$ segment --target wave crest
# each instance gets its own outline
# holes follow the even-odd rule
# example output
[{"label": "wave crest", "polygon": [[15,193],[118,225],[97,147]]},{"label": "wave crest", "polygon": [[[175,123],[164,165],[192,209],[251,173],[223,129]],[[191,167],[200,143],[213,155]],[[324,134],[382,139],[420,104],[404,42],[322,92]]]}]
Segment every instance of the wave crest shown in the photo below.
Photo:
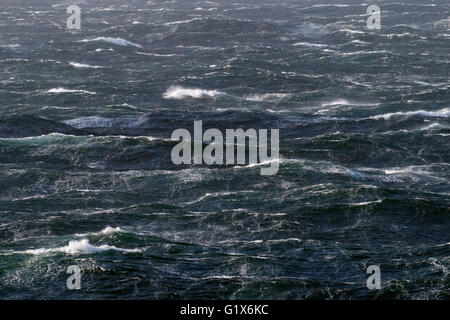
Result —
[{"label": "wave crest", "polygon": [[143,49],[141,48],[144,48],[140,45],[121,38],[105,37],[96,37],[98,38],[90,39],[84,39],[79,42],[104,42],[126,47],[131,46],[132,46]]},{"label": "wave crest", "polygon": [[172,86],[167,89],[167,91],[163,94],[163,98],[168,99],[176,99],[178,100],[187,98],[191,98],[198,99],[208,97],[215,97],[227,95],[221,91],[213,90],[209,90],[194,88],[187,88],[180,86]]}]

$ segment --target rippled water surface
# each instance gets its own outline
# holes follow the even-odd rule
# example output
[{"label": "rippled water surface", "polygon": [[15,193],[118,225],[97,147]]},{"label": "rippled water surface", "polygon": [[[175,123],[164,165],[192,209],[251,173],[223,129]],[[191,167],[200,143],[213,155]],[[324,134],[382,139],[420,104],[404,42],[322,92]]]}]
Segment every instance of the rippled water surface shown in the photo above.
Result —
[{"label": "rippled water surface", "polygon": [[[0,15],[0,279],[0,299],[318,299],[445,299],[450,297],[448,270],[450,263],[450,189],[450,93],[450,5],[448,1],[376,1],[382,11],[382,30],[367,30],[367,3],[353,0],[301,1],[294,0],[178,1],[110,0],[80,1],[82,23],[80,31],[68,31],[66,25],[68,1],[2,0]],[[204,128],[280,129],[280,169],[276,176],[261,176],[259,166],[177,166],[171,163],[171,133],[178,128],[193,130],[193,121],[202,119]],[[79,265],[83,271],[81,290],[71,291],[66,288],[68,266]],[[382,290],[368,291],[366,269],[371,265],[381,266]]]}]

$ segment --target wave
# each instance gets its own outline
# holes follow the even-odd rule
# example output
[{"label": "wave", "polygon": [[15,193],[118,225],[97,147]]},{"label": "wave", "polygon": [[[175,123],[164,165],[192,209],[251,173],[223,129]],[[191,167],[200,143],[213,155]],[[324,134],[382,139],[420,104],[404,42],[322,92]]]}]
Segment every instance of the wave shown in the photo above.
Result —
[{"label": "wave", "polygon": [[71,62],[68,64],[76,68],[85,69],[100,69],[105,67],[97,66],[93,66],[91,65],[78,63],[74,62]]},{"label": "wave", "polygon": [[307,42],[301,42],[293,44],[295,46],[303,46],[313,48],[323,48],[328,46],[324,44],[309,43]]},{"label": "wave", "polygon": [[7,45],[3,45],[0,47],[4,48],[11,49],[16,49],[21,47],[21,45],[19,44],[8,44]]},{"label": "wave", "polygon": [[121,118],[108,118],[97,116],[90,116],[86,117],[83,117],[62,121],[65,124],[69,125],[78,129],[87,128],[113,127],[115,126],[126,127],[137,127],[145,122],[145,118],[138,116],[132,116]]},{"label": "wave", "polygon": [[97,93],[84,90],[68,89],[60,87],[58,88],[53,88],[48,90],[47,93],[52,93],[56,94],[65,93],[78,93],[95,95]]},{"label": "wave", "polygon": [[266,102],[264,101],[272,102],[276,102],[285,99],[289,98],[293,95],[289,94],[283,93],[270,93],[268,94],[255,94],[246,96],[244,99],[248,101],[259,102]]},{"label": "wave", "polygon": [[160,57],[170,57],[179,56],[176,54],[160,54],[152,53],[140,52],[136,52],[136,54],[149,56]]},{"label": "wave", "polygon": [[121,233],[125,232],[124,230],[119,227],[114,228],[109,226],[98,232],[94,232],[82,234],[74,234],[78,237],[94,236],[103,235],[108,235],[116,233]]},{"label": "wave", "polygon": [[168,99],[175,99],[179,100],[187,98],[199,99],[204,98],[208,98],[227,97],[232,98],[238,100],[242,100],[254,102],[276,102],[285,99],[289,98],[293,95],[285,93],[277,93],[257,94],[253,94],[242,97],[236,96],[217,90],[209,90],[197,88],[190,88],[179,86],[172,86],[167,89],[167,91],[163,94],[163,98]]},{"label": "wave", "polygon": [[349,43],[359,44],[366,45],[371,43],[365,41],[359,40],[353,40]]},{"label": "wave", "polygon": [[345,99],[339,98],[341,99],[337,99],[322,103],[321,107],[332,106],[344,105],[349,106],[374,106],[379,105],[379,103],[359,102],[352,102],[346,99]]},{"label": "wave", "polygon": [[53,120],[41,117],[30,115],[12,115],[14,116],[0,117],[0,137],[5,138],[21,138],[45,135],[56,133],[68,135],[86,135],[87,133],[81,130],[79,130],[69,125]]},{"label": "wave", "polygon": [[450,114],[450,108],[445,108],[440,110],[434,111],[428,111],[422,110],[406,112],[402,112],[390,113],[372,116],[367,118],[370,119],[383,119],[387,120],[393,117],[406,116],[415,115],[419,115],[427,117],[444,117],[448,118]]},{"label": "wave", "polygon": [[338,99],[328,102],[322,103],[321,107],[329,106],[344,105],[348,105],[349,103],[349,101],[345,99]]},{"label": "wave", "polygon": [[391,53],[385,50],[376,50],[372,51],[362,51],[348,52],[340,53],[337,55],[344,56],[350,56],[357,55],[361,56],[364,55],[381,54],[391,54]]},{"label": "wave", "polygon": [[198,203],[206,199],[213,198],[221,198],[231,196],[238,196],[244,194],[252,193],[255,191],[251,190],[241,190],[243,191],[227,192],[221,192],[207,193],[192,201],[186,202],[182,204],[185,205],[190,205]]},{"label": "wave", "polygon": [[87,135],[75,135],[58,133],[54,132],[56,133],[51,133],[37,136],[19,137],[0,137],[0,142],[12,142],[28,144],[38,144],[42,145],[49,144],[67,143],[75,144],[90,140],[99,140],[106,139],[115,140],[126,139],[145,140],[149,142],[158,141],[171,142],[171,139],[167,139],[150,136],[136,136],[114,135],[109,135],[95,136],[91,134]]},{"label": "wave", "polygon": [[123,107],[125,107],[130,108],[135,110],[139,110],[140,108],[136,106],[128,104],[129,103],[124,103],[118,106]]},{"label": "wave", "polygon": [[105,37],[96,37],[98,38],[90,39],[85,39],[78,41],[81,42],[104,42],[126,47],[131,46],[132,46],[143,49],[141,48],[144,48],[140,45],[121,38]]},{"label": "wave", "polygon": [[268,165],[270,165],[274,163],[280,164],[281,163],[291,162],[290,159],[286,159],[276,158],[278,159],[273,159],[262,161],[257,163],[253,163],[246,165],[242,165],[234,166],[233,168],[235,169],[250,168]]},{"label": "wave", "polygon": [[177,21],[169,22],[164,23],[164,25],[170,26],[171,25],[185,24],[188,23],[200,20],[205,20],[202,18],[192,18],[194,19],[181,20]]},{"label": "wave", "polygon": [[23,254],[40,255],[44,255],[54,253],[63,253],[72,255],[83,254],[91,254],[103,252],[108,251],[116,251],[120,252],[133,253],[142,252],[142,249],[130,249],[120,248],[113,246],[107,245],[103,245],[97,246],[90,244],[88,239],[83,239],[81,240],[73,240],[68,242],[70,243],[66,246],[53,248],[47,248],[31,249],[23,251],[16,251],[5,253],[8,254]]},{"label": "wave", "polygon": [[91,116],[89,117],[85,117],[62,121],[64,123],[76,128],[81,128],[100,127],[108,127],[112,126],[113,122],[113,120],[108,118],[105,118],[97,116]]},{"label": "wave", "polygon": [[432,83],[421,81],[414,81],[415,84],[418,84],[423,86],[440,87],[444,87],[444,86],[448,87],[450,84],[448,82],[436,83]]},{"label": "wave", "polygon": [[338,31],[343,32],[349,34],[365,34],[365,32],[360,30],[357,30],[345,28]]},{"label": "wave", "polygon": [[163,98],[168,99],[179,99],[177,100],[188,98],[193,98],[198,99],[208,97],[212,97],[212,98],[220,96],[226,96],[227,94],[223,92],[215,90],[207,90],[195,88],[187,88],[180,86],[172,86],[163,94]]},{"label": "wave", "polygon": [[0,137],[0,141],[6,141],[29,142],[37,142],[41,143],[50,142],[55,142],[59,140],[62,141],[68,139],[76,141],[82,141],[87,138],[91,138],[95,136],[91,135],[83,136],[68,134],[66,134],[55,132],[51,133],[37,136],[19,137],[9,137],[11,138],[5,137],[7,138]]}]

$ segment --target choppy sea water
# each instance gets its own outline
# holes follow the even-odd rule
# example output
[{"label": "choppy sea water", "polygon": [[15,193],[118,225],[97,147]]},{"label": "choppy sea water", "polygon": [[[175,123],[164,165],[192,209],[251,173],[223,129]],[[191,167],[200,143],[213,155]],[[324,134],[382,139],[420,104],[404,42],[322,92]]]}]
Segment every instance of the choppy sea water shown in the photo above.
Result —
[{"label": "choppy sea water", "polygon": [[[77,1],[81,9],[81,30],[69,31],[66,25],[68,1],[1,0],[0,23],[0,299],[446,299],[450,298],[448,270],[450,263],[450,183],[449,121],[450,7],[448,1],[375,1],[382,11],[381,31],[366,29],[368,3],[353,0],[331,1],[264,0],[234,1]],[[175,143],[169,139],[176,128],[192,129],[194,120],[202,120],[204,128],[280,129],[280,169],[276,176],[261,176],[259,166],[172,165],[170,155]],[[81,290],[68,291],[66,269],[75,264],[83,270]],[[366,269],[371,265],[380,265],[382,290],[368,291]]]}]

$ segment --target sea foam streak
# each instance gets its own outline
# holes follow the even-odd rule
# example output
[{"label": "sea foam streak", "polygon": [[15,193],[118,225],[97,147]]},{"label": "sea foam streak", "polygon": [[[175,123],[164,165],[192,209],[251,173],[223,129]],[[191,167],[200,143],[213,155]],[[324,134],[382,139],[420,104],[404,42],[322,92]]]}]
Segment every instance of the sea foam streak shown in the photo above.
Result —
[{"label": "sea foam streak", "polygon": [[400,112],[383,114],[369,117],[371,119],[384,119],[386,120],[396,116],[420,115],[428,117],[444,117],[448,118],[450,114],[450,108],[445,108],[440,110],[434,111],[428,111],[422,110],[406,112]]},{"label": "sea foam streak", "polygon": [[324,44],[309,43],[307,42],[298,42],[300,43],[295,43],[294,46],[303,46],[313,48],[323,48],[328,46]]},{"label": "sea foam streak", "polygon": [[108,127],[112,126],[113,122],[113,120],[112,119],[96,116],[91,116],[89,117],[85,117],[72,119],[63,121],[63,123],[67,124],[76,128],[80,128],[99,127]]},{"label": "sea foam streak", "polygon": [[258,102],[276,102],[281,100],[290,98],[292,96],[291,94],[281,93],[270,93],[268,94],[259,94],[249,95],[245,97],[245,100],[249,101]]},{"label": "sea foam streak", "polygon": [[78,42],[94,42],[98,41],[105,42],[121,46],[126,46],[124,47],[131,46],[132,46],[143,49],[142,48],[142,46],[140,45],[121,38],[103,37],[96,37],[98,38],[90,39],[84,39]]},{"label": "sea foam streak", "polygon": [[79,93],[95,95],[97,93],[84,90],[68,89],[60,87],[61,88],[54,88],[47,91],[47,93],[52,93],[56,94],[65,93]]},{"label": "sea foam streak", "polygon": [[78,63],[74,62],[71,62],[68,64],[76,68],[87,69],[98,69],[103,68],[105,67],[97,66],[93,66],[91,65]]},{"label": "sea foam streak", "polygon": [[379,105],[379,103],[359,102],[352,102],[346,99],[338,99],[334,100],[322,103],[321,107],[332,106],[338,106],[342,105],[351,106],[374,106]]},{"label": "sea foam streak", "polygon": [[84,117],[67,120],[62,121],[62,122],[71,126],[79,129],[86,128],[111,127],[115,126],[126,127],[137,127],[144,123],[146,119],[142,117],[138,116],[131,116],[120,118],[108,118],[97,116],[91,116],[87,117]]}]

